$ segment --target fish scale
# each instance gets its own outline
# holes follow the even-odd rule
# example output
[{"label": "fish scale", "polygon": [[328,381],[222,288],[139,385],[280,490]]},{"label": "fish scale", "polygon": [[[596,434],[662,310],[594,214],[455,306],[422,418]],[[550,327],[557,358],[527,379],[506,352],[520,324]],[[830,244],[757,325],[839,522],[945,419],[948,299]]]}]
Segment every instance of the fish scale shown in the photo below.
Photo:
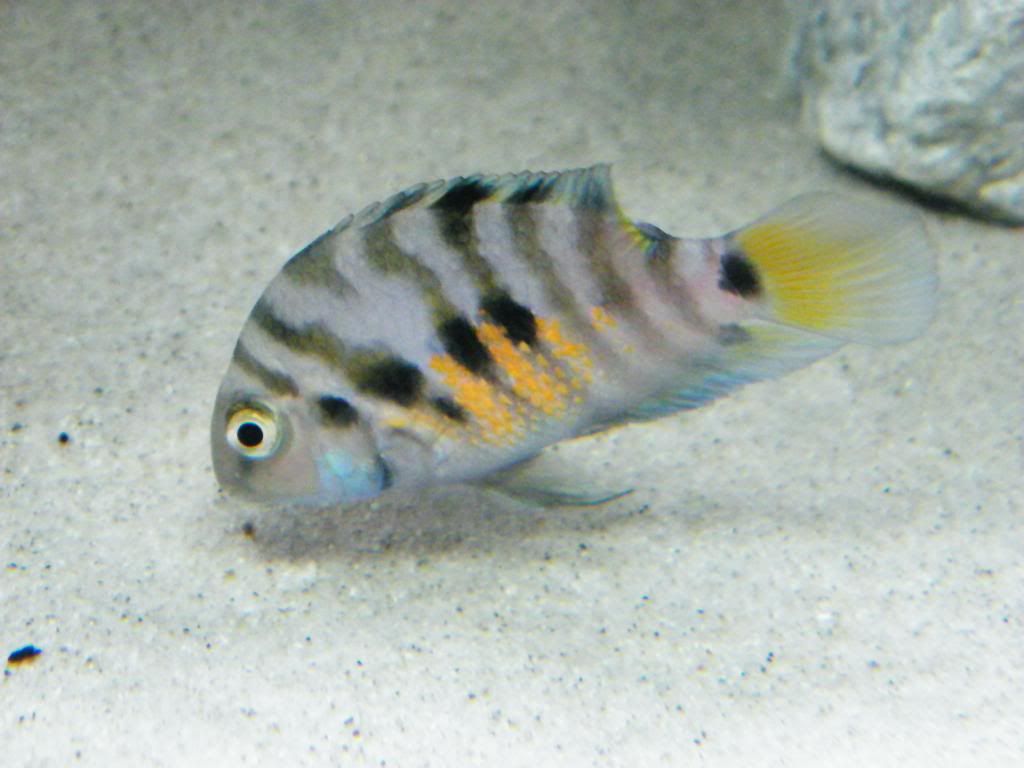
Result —
[{"label": "fish scale", "polygon": [[806,196],[733,233],[714,238],[682,239],[628,219],[617,206],[607,165],[564,172],[464,177],[414,186],[343,220],[288,261],[259,299],[245,324],[216,399],[211,427],[214,466],[221,485],[256,499],[323,504],[354,502],[387,491],[455,482],[494,483],[538,497],[517,468],[555,442],[619,424],[698,406],[749,382],[783,374],[827,354],[848,340],[875,343],[906,340],[921,332],[932,315],[936,281],[927,242],[914,218],[892,208],[825,195]]}]

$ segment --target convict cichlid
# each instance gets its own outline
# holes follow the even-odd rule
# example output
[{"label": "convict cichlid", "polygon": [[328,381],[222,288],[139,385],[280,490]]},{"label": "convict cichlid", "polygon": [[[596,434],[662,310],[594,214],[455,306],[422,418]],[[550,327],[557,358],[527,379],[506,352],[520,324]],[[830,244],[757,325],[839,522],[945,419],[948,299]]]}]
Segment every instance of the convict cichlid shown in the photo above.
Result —
[{"label": "convict cichlid", "polygon": [[626,218],[616,203],[607,165],[563,172],[469,177],[415,186],[340,222],[288,261],[262,294],[244,325],[216,399],[212,420],[212,460],[221,486],[257,499],[327,505],[369,499],[389,489],[414,489],[437,484],[506,481],[517,467],[558,441],[617,425],[699,406],[743,384],[780,375],[826,355],[849,341],[874,344],[908,341],[922,332],[933,314],[937,282],[928,245],[916,217],[894,207],[826,194],[801,196],[754,223],[718,238],[683,239]]}]

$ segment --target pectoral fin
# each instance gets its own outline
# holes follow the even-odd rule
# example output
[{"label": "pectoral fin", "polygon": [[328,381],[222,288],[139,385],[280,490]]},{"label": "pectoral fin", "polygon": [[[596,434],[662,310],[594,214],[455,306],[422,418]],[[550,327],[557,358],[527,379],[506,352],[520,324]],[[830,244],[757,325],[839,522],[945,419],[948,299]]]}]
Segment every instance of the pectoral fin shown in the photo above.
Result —
[{"label": "pectoral fin", "polygon": [[612,489],[595,484],[591,479],[574,474],[571,468],[547,451],[492,475],[482,481],[481,485],[525,502],[547,506],[597,506],[632,493],[633,489]]}]

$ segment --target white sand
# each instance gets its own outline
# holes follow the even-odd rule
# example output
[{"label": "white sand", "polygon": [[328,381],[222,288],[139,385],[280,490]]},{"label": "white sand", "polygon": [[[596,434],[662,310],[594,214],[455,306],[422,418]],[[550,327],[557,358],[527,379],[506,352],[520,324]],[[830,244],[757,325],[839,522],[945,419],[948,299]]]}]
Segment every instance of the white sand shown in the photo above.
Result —
[{"label": "white sand", "polygon": [[939,319],[922,340],[886,349],[852,348],[784,380],[755,386],[711,407],[566,447],[567,466],[636,493],[599,509],[538,509],[465,488],[329,513],[263,510],[218,496],[208,454],[208,410],[240,326],[257,295],[288,255],[350,211],[416,181],[482,170],[554,169],[610,160],[626,210],[677,234],[711,234],[740,225],[794,194],[822,186],[885,196],[829,166],[795,125],[796,110],[775,78],[786,34],[779,2],[722,2],[583,3],[553,0],[521,3],[198,3],[191,15],[162,3],[3,3],[0,24],[0,652],[33,643],[44,651],[33,663],[9,668],[0,682],[2,766],[467,765],[697,765],[1004,766],[1024,761],[1023,304],[1022,233],[927,211],[943,282]]}]

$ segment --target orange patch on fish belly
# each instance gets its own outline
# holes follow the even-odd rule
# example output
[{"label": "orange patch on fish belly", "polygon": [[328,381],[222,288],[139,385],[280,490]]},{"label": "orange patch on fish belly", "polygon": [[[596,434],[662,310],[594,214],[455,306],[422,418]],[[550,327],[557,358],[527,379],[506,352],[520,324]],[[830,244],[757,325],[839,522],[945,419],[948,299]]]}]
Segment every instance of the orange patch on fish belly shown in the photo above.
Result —
[{"label": "orange patch on fish belly", "polygon": [[498,392],[494,385],[484,379],[469,372],[449,355],[435,355],[429,362],[430,368],[439,374],[452,393],[455,402],[463,409],[483,428],[480,438],[488,443],[499,444],[513,440],[525,431],[525,419],[508,396]]},{"label": "orange patch on fish belly", "polygon": [[581,389],[592,380],[592,361],[587,347],[566,338],[557,320],[537,318],[537,338],[545,343],[545,351],[539,351],[525,342],[514,342],[501,326],[490,322],[481,322],[476,329],[477,334],[512,393],[501,391],[500,385],[468,370],[450,355],[435,355],[429,362],[429,367],[438,374],[449,389],[456,404],[467,412],[479,427],[470,439],[493,444],[506,444],[525,436],[533,418],[554,419],[564,417],[570,409],[583,401]]},{"label": "orange patch on fish belly", "polygon": [[525,342],[513,343],[499,326],[484,322],[478,329],[480,338],[496,363],[509,379],[514,393],[547,416],[556,416],[565,412],[570,394],[570,386],[547,370],[547,362],[534,353]]},{"label": "orange patch on fish belly", "polygon": [[573,373],[581,379],[583,383],[590,383],[592,379],[592,372],[593,364],[588,350],[585,345],[568,340],[563,334],[558,319],[537,318],[538,338],[545,342],[555,357],[569,366]]}]

